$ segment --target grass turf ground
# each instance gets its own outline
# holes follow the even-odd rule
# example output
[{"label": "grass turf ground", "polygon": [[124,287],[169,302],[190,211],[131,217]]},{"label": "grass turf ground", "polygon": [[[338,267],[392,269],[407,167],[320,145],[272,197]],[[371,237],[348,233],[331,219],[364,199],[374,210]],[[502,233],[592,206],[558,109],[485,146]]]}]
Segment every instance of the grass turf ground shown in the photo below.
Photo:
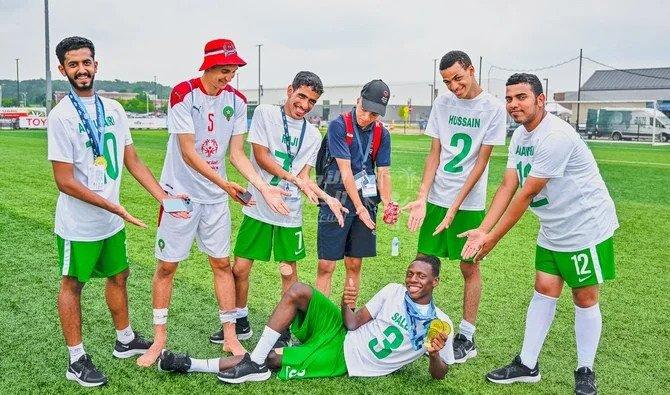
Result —
[{"label": "grass turf ground", "polygon": [[[465,365],[453,367],[444,381],[432,381],[427,371],[428,361],[424,358],[387,377],[366,379],[339,378],[284,382],[275,379],[231,388],[220,384],[212,374],[179,376],[137,367],[133,360],[115,360],[111,355],[115,335],[103,295],[103,281],[95,279],[86,286],[82,296],[84,345],[98,366],[108,375],[109,383],[101,392],[171,393],[176,392],[325,393],[571,393],[576,357],[573,326],[574,314],[569,290],[565,290],[540,360],[543,380],[534,385],[495,386],[484,381],[484,373],[510,361],[520,348],[527,305],[532,294],[534,248],[538,225],[536,218],[527,212],[521,222],[505,237],[482,266],[484,288],[478,323],[479,356]],[[603,335],[595,364],[601,393],[670,393],[670,362],[669,244],[670,148],[628,144],[595,144],[590,144],[615,203],[621,225],[615,239],[618,278],[602,288]],[[46,156],[46,136],[45,132],[0,133],[0,334],[0,393],[28,393],[85,392],[77,385],[64,379],[67,357],[56,310],[56,297],[59,286],[53,220],[57,192]],[[218,326],[217,306],[213,294],[211,273],[205,257],[194,250],[189,260],[182,263],[176,276],[169,323],[169,347],[198,357],[220,357],[220,348],[207,342],[208,337]],[[150,224],[147,230],[128,226],[128,245],[132,272],[128,286],[132,327],[147,335],[151,334],[151,280],[155,263],[153,256],[157,205],[130,175],[125,171],[120,201],[131,213]],[[395,228],[380,227],[378,241],[379,256],[364,263],[360,302],[365,302],[386,283],[403,281],[406,265],[414,255],[418,235],[409,233],[405,228],[406,214]],[[423,136],[393,136],[393,197],[403,204],[416,193],[429,140]],[[255,336],[244,345],[251,350],[279,295],[280,285],[276,263],[257,262],[252,275],[249,307]],[[457,325],[461,317],[462,279],[456,263],[444,261],[440,286],[436,290],[436,301]],[[165,151],[166,132],[134,132],[135,145],[144,161],[159,175]],[[308,206],[305,215],[307,258],[299,264],[300,279],[312,284],[315,276],[316,209]],[[498,146],[490,163],[489,200],[499,183],[506,160],[506,150]],[[338,300],[342,292],[343,268],[340,264],[334,277],[333,300]],[[390,258],[390,241],[396,235],[401,239],[400,257]],[[241,207],[232,204],[234,236],[241,220]],[[229,170],[232,180],[242,182],[237,172]]]}]

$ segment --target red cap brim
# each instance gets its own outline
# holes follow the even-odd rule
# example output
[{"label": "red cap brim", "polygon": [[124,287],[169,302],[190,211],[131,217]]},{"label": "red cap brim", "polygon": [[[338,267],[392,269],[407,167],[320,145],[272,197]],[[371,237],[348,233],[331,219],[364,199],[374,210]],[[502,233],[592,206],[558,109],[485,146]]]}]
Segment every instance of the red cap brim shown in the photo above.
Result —
[{"label": "red cap brim", "polygon": [[214,55],[206,56],[199,70],[201,71],[206,70],[214,66],[221,65],[230,65],[245,66],[247,63],[236,54],[228,56],[222,53]]}]

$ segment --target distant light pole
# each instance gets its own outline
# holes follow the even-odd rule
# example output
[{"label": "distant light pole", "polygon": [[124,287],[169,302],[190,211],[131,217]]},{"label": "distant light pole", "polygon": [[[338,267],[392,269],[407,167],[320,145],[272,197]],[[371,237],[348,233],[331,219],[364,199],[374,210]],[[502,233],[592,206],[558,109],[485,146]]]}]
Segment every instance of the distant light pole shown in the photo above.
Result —
[{"label": "distant light pole", "polygon": [[20,101],[20,93],[19,66],[19,58],[16,58],[16,74],[17,94],[17,106],[19,105]]},{"label": "distant light pole", "polygon": [[261,91],[262,87],[261,82],[261,48],[263,44],[257,44],[258,50],[258,104],[262,103],[261,102]]},{"label": "distant light pole", "polygon": [[48,115],[51,109],[52,105],[52,84],[50,66],[50,50],[49,27],[49,9],[48,0],[44,0],[45,14],[45,78],[46,82],[45,101],[46,114]]},{"label": "distant light pole", "polygon": [[145,93],[146,103],[146,113],[148,116],[149,112],[149,93],[147,91],[143,91],[144,95]]},{"label": "distant light pole", "polygon": [[548,101],[548,94],[549,92],[548,87],[548,83],[549,79],[547,78],[543,78],[543,79],[545,82],[545,95],[547,98]]}]

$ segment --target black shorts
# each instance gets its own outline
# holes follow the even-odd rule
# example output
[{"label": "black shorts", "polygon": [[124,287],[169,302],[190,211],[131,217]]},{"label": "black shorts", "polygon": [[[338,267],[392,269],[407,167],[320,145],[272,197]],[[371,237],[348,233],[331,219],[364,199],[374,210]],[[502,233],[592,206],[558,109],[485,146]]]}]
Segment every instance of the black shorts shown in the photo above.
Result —
[{"label": "black shorts", "polygon": [[[319,210],[318,220],[317,241],[318,258],[320,259],[336,261],[344,258],[345,256],[359,258],[376,256],[376,231],[368,228],[356,215],[354,210],[350,209],[350,213],[345,216],[344,227],[340,227],[333,213],[328,206],[322,205]],[[376,206],[367,208],[372,219],[376,224]]]}]

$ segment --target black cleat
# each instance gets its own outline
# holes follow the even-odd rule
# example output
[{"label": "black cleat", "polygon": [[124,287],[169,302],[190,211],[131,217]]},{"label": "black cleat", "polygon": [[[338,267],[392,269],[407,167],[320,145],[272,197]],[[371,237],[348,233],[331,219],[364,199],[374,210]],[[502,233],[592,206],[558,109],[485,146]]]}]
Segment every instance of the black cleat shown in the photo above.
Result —
[{"label": "black cleat", "polygon": [[512,363],[508,365],[495,370],[487,374],[486,377],[489,381],[499,384],[509,384],[517,382],[534,383],[540,381],[541,377],[539,370],[539,363],[532,369],[522,364],[520,356],[516,356]]},{"label": "black cleat", "polygon": [[465,363],[468,359],[473,358],[477,356],[477,351],[476,346],[474,342],[474,337],[472,341],[468,340],[465,336],[460,333],[455,336],[453,343],[454,355],[456,363]]},{"label": "black cleat", "polygon": [[133,332],[135,337],[132,341],[127,344],[123,344],[117,339],[115,345],[113,352],[113,356],[119,358],[128,358],[137,355],[143,355],[150,348],[154,341],[145,339],[137,332]]},{"label": "black cleat", "polygon": [[575,380],[575,395],[597,395],[597,387],[596,383],[595,374],[593,370],[587,367],[581,367],[574,372]]},{"label": "black cleat", "polygon": [[165,349],[162,350],[157,362],[157,366],[159,371],[163,371],[177,373],[187,373],[191,366],[191,358],[186,354],[176,354],[169,350]]},{"label": "black cleat", "polygon": [[[253,334],[253,331],[251,327],[247,317],[243,317],[236,319],[235,329],[238,340],[247,340],[251,338]],[[223,327],[221,329],[210,336],[210,342],[216,344],[222,344],[224,341]]]},{"label": "black cleat", "polygon": [[70,364],[69,365],[66,374],[66,379],[75,381],[85,387],[95,387],[103,385],[107,383],[107,377],[100,371],[96,367],[88,354],[85,354],[76,361]]},{"label": "black cleat", "polygon": [[285,329],[284,331],[280,332],[280,336],[279,338],[276,342],[273,347],[273,349],[289,347],[291,344],[291,334],[289,330],[290,329]]},{"label": "black cleat", "polygon": [[246,353],[241,361],[235,366],[224,371],[219,372],[217,376],[220,381],[228,383],[237,384],[249,381],[264,381],[270,378],[271,373],[265,363],[259,365],[250,359],[250,355]]}]

